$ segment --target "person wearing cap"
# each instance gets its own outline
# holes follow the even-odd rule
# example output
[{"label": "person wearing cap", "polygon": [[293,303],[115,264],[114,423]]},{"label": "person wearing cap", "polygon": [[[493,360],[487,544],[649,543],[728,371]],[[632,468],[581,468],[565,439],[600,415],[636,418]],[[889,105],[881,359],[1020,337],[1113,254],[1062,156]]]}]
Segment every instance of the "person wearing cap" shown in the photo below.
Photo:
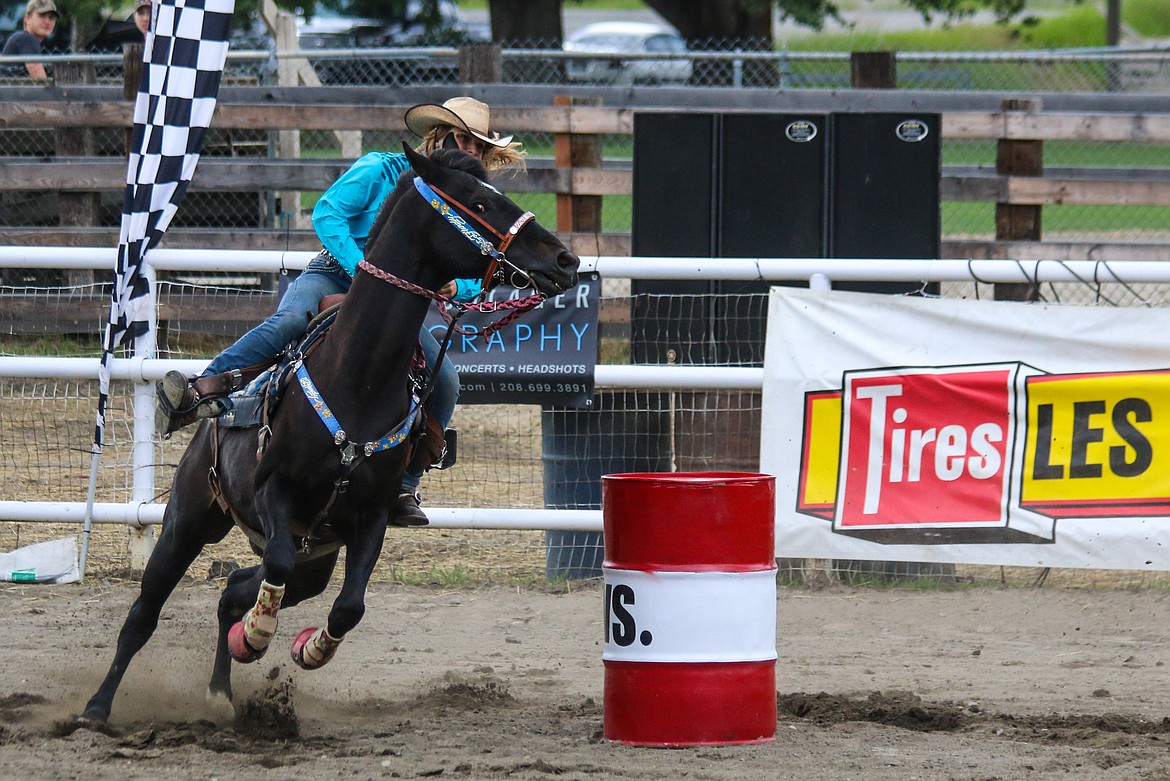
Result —
[{"label": "person wearing cap", "polygon": [[[59,16],[59,12],[53,0],[29,0],[23,19],[23,29],[15,32],[6,40],[1,54],[6,55],[39,55],[42,51],[43,41],[53,33]],[[28,62],[24,65],[29,77],[36,79],[48,79],[44,64],[37,62]]]},{"label": "person wearing cap", "polygon": [[151,0],[139,0],[135,7],[133,16],[133,20],[137,29],[144,37],[149,32],[152,10],[152,4]]},{"label": "person wearing cap", "polygon": [[[286,346],[302,337],[308,322],[326,296],[347,292],[363,255],[372,226],[384,201],[410,166],[404,153],[371,152],[359,159],[329,187],[313,209],[313,227],[324,248],[289,287],[274,314],[213,359],[201,375],[190,379],[173,370],[158,385],[159,412],[157,426],[164,435],[200,419],[218,415],[230,408],[229,392],[239,388],[253,370],[273,364]],[[419,104],[405,112],[405,126],[422,140],[415,150],[427,155],[439,148],[457,148],[481,160],[489,172],[524,170],[526,151],[510,137],[490,132],[490,108],[471,97],[456,97],[441,104]],[[445,430],[456,407],[459,390],[459,376],[449,361],[442,362],[430,399],[430,414],[439,430]],[[393,525],[414,526],[427,524],[417,491],[423,472],[407,472],[390,520]],[[451,280],[439,293],[459,301],[470,301],[480,294],[480,280]],[[436,338],[424,327],[418,335],[427,365],[433,368],[440,349]]]}]

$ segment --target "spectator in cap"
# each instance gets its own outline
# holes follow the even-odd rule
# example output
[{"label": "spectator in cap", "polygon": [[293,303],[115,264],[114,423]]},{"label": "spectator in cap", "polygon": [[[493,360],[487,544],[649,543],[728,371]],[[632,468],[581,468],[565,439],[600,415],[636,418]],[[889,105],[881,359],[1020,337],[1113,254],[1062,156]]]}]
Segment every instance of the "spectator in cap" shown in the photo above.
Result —
[{"label": "spectator in cap", "polygon": [[[7,39],[1,53],[5,55],[39,55],[42,51],[42,42],[53,33],[59,16],[59,12],[53,0],[29,0],[23,19],[23,29],[15,32]],[[43,64],[38,62],[28,62],[24,65],[29,77],[36,79],[47,79],[47,73]]]},{"label": "spectator in cap", "polygon": [[138,30],[144,36],[149,32],[152,10],[152,4],[151,0],[139,0],[135,8],[134,17],[134,22]]}]

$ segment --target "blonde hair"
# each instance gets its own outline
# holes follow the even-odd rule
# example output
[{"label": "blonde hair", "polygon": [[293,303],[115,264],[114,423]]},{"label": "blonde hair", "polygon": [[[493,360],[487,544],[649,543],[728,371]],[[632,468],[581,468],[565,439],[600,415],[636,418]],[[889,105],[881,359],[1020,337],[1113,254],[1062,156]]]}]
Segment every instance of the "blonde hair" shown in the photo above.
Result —
[{"label": "blonde hair", "polygon": [[[528,153],[523,148],[521,143],[513,141],[503,148],[484,143],[484,152],[482,161],[488,172],[493,174],[499,171],[509,169],[512,175],[526,170],[526,164],[525,157]],[[415,151],[421,154],[428,155],[438,147],[441,139],[450,131],[458,128],[448,125],[437,125],[428,131],[423,137],[422,141]]]}]

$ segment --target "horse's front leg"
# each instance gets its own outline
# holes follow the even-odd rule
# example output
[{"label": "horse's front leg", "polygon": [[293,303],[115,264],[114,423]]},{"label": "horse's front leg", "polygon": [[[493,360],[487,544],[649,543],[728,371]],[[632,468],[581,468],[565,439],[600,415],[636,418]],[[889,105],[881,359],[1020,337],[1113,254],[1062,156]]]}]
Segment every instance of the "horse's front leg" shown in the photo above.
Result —
[{"label": "horse's front leg", "polygon": [[300,632],[291,647],[291,655],[296,664],[305,669],[318,669],[331,660],[344,636],[361,622],[365,609],[364,597],[374,567],[381,553],[388,521],[388,512],[384,509],[354,512],[354,524],[341,535],[346,545],[345,573],[342,588],[330,611],[326,626],[322,628],[306,628]]},{"label": "horse's front leg", "polygon": [[145,645],[157,627],[162,608],[189,567],[205,546],[223,539],[231,528],[231,521],[215,508],[197,507],[198,497],[192,497],[180,487],[181,472],[174,480],[177,488],[166,510],[162,531],[143,574],[140,591],[129,611],[118,637],[114,659],[102,684],[86,705],[82,718],[92,722],[105,722],[109,716],[114,696],[131,660]]},{"label": "horse's front leg", "polygon": [[278,613],[294,566],[295,548],[289,531],[295,510],[295,493],[273,475],[257,490],[257,509],[264,528],[266,543],[261,565],[254,579],[258,579],[255,602],[244,614],[241,620],[233,624],[228,631],[227,646],[233,658],[242,663],[255,662],[265,654],[278,626]]}]

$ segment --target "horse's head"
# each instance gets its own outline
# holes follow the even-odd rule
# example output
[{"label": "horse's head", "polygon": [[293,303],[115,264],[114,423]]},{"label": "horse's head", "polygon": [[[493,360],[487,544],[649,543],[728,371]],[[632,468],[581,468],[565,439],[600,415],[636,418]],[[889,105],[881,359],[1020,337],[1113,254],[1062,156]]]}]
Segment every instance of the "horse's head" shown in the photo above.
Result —
[{"label": "horse's head", "polygon": [[435,224],[435,243],[445,260],[452,264],[453,277],[484,277],[486,288],[502,280],[520,289],[531,286],[544,296],[556,295],[576,284],[579,258],[567,249],[555,235],[537,223],[532,214],[523,210],[477,174],[482,174],[482,166],[469,165],[470,157],[458,151],[438,150],[427,158],[404,144],[404,150],[415,173],[414,190],[430,205],[426,208]]}]

